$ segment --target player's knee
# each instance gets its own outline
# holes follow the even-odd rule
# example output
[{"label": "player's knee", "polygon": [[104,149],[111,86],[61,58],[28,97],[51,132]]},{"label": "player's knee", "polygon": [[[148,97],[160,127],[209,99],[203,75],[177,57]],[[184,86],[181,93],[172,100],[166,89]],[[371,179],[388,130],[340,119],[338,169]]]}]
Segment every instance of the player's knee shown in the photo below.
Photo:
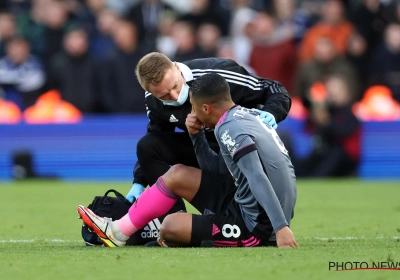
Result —
[{"label": "player's knee", "polygon": [[179,227],[179,222],[175,214],[170,214],[165,217],[161,226],[160,231],[160,237],[164,240],[171,241],[175,241],[176,238],[178,234],[177,230]]},{"label": "player's knee", "polygon": [[168,188],[172,189],[174,186],[178,186],[183,181],[188,174],[188,167],[184,165],[181,164],[177,164],[173,166],[163,175],[163,179],[166,184],[167,184]]}]

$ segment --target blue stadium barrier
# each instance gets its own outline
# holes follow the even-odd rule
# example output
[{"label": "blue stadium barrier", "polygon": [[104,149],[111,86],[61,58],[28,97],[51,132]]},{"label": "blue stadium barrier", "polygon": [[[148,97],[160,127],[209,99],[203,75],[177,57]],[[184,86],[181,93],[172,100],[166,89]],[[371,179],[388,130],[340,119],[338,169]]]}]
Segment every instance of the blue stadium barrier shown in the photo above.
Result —
[{"label": "blue stadium barrier", "polygon": [[0,125],[0,179],[10,179],[12,175],[12,155],[16,152],[26,150],[32,153],[35,172],[40,176],[55,176],[62,179],[94,179],[124,180],[131,181],[133,167],[137,161],[136,152],[136,145],[141,136],[145,134],[148,121],[147,115],[132,115],[128,116],[85,116],[84,120],[78,124],[44,125],[28,125],[24,124],[14,125]]},{"label": "blue stadium barrier", "polygon": [[289,137],[290,144],[292,147],[296,157],[302,158],[309,154],[311,150],[312,144],[312,138],[309,132],[305,131],[304,126],[305,128],[305,122],[296,120],[289,117],[287,117],[284,121],[278,124],[278,128],[277,130],[278,134],[282,137],[282,133],[286,133]]},{"label": "blue stadium barrier", "polygon": [[[0,180],[7,180],[12,178],[12,162],[14,153],[25,150],[32,153],[34,169],[39,176],[53,176],[63,179],[106,180],[114,180],[131,181],[133,167],[137,161],[136,152],[136,145],[141,136],[145,134],[148,121],[146,115],[118,115],[116,116],[85,116],[84,120],[78,124],[44,125],[29,125],[25,124],[13,125],[0,125]],[[391,179],[400,178],[400,122],[363,122],[362,158],[359,169],[359,177],[367,179]],[[311,148],[311,136],[304,130],[304,122],[288,119],[279,124],[278,133],[285,132],[289,134],[296,156],[302,157],[308,154]]]},{"label": "blue stadium barrier", "polygon": [[400,122],[363,122],[363,133],[361,150],[362,158],[358,173],[361,178],[372,179],[400,179]]}]

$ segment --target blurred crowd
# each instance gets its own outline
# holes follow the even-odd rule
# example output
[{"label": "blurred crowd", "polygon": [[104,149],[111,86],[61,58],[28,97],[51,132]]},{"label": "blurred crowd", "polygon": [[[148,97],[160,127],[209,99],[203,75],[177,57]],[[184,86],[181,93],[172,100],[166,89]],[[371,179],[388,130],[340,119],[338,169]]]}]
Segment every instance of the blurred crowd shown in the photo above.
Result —
[{"label": "blurred crowd", "polygon": [[214,56],[234,59],[255,74],[279,81],[287,88],[291,96],[299,97],[306,108],[310,108],[312,101],[311,90],[317,82],[325,82],[331,77],[342,81],[348,93],[347,104],[360,99],[367,88],[374,84],[387,85],[395,99],[400,100],[400,1],[368,0],[206,0],[2,0],[0,6],[0,74],[1,96],[15,103],[23,110],[34,103],[40,95],[50,89],[57,89],[63,99],[73,104],[82,112],[144,112],[142,91],[134,75],[134,69],[139,59],[148,52],[159,51],[168,55],[172,60],[179,61]]},{"label": "blurred crowd", "polygon": [[124,113],[145,112],[144,94],[136,79],[134,72],[138,60],[147,53],[158,50],[176,62],[205,57],[221,57],[233,59],[256,75],[280,81],[287,89],[293,101],[291,113],[293,117],[307,119],[307,127],[315,137],[311,154],[296,166],[300,175],[309,176],[339,175],[353,169],[359,158],[360,119],[394,120],[400,117],[400,0],[169,0],[1,0],[0,5],[0,108],[8,101],[23,111],[35,116],[34,104],[46,101],[49,107],[57,100],[63,100],[82,113]]}]

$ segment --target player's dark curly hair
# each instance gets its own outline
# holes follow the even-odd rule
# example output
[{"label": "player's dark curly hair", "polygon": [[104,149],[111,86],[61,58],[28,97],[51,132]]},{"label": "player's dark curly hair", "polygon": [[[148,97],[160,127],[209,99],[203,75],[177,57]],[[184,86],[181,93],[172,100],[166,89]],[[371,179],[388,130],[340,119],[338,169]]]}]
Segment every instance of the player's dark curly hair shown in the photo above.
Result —
[{"label": "player's dark curly hair", "polygon": [[191,90],[192,94],[191,97],[193,101],[216,105],[221,102],[231,101],[230,89],[228,84],[224,77],[220,75],[214,73],[210,73],[201,76],[194,80],[191,86]]}]

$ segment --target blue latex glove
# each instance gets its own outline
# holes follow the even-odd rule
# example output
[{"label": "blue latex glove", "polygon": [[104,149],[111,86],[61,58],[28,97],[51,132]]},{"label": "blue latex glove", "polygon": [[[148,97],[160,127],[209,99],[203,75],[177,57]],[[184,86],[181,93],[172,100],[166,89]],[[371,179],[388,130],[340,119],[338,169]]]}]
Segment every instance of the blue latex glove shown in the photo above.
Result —
[{"label": "blue latex glove", "polygon": [[132,203],[133,201],[138,199],[141,194],[144,190],[144,186],[138,183],[134,183],[131,189],[128,193],[126,197],[126,199]]},{"label": "blue latex glove", "polygon": [[250,110],[258,113],[259,114],[259,118],[263,119],[263,123],[267,124],[272,127],[272,128],[277,129],[278,126],[276,122],[275,118],[271,113],[257,109],[254,108]]}]

